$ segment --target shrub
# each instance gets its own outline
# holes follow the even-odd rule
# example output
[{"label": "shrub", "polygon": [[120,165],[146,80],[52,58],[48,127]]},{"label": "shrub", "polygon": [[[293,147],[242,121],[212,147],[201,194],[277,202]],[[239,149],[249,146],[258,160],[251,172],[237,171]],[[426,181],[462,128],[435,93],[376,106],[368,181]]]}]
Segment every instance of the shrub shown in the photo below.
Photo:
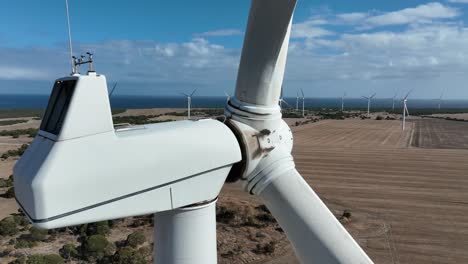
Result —
[{"label": "shrub", "polygon": [[13,175],[10,175],[8,179],[0,179],[0,188],[5,188],[12,187],[13,185]]},{"label": "shrub", "polygon": [[91,223],[86,225],[86,232],[87,236],[98,235],[106,235],[110,233],[109,221],[101,221],[99,222]]},{"label": "shrub", "polygon": [[225,224],[229,224],[236,219],[236,213],[235,211],[223,206],[221,206],[216,209],[218,209],[217,211],[216,218],[217,222],[223,223]]},{"label": "shrub", "polygon": [[8,264],[26,264],[27,258],[27,257],[23,255],[23,256],[18,257],[18,258]]},{"label": "shrub", "polygon": [[13,215],[13,220],[16,224],[21,226],[25,226],[29,225],[29,223],[28,219],[25,218],[27,217],[23,217],[25,216],[20,214],[17,214]]},{"label": "shrub", "polygon": [[257,244],[255,249],[253,251],[254,253],[259,254],[270,254],[274,253],[274,252],[276,248],[276,243],[275,241],[271,241],[271,242],[263,244]]},{"label": "shrub", "polygon": [[16,224],[13,218],[12,217],[8,217],[0,221],[0,235],[3,236],[12,236],[17,234],[19,230],[17,229]]},{"label": "shrub", "polygon": [[144,231],[138,231],[134,232],[127,236],[126,245],[131,247],[135,248],[142,244],[146,241],[146,238],[143,232]]},{"label": "shrub", "polygon": [[384,118],[382,116],[378,115],[375,119],[376,120],[383,120]]},{"label": "shrub", "polygon": [[115,245],[111,243],[102,235],[93,235],[88,237],[84,240],[81,248],[81,252],[84,258],[90,260],[96,259],[100,259],[106,256],[110,256],[114,253],[115,249]]},{"label": "shrub", "polygon": [[146,259],[147,255],[146,256],[144,252],[136,251],[130,247],[124,247],[119,249],[113,257],[112,262],[112,263],[117,264],[143,264],[147,263]]},{"label": "shrub", "polygon": [[41,241],[45,240],[48,233],[48,231],[46,230],[42,230],[37,228],[33,226],[33,227],[30,228],[29,233],[30,231],[31,240],[34,241]]},{"label": "shrub", "polygon": [[4,153],[0,158],[3,159],[7,159],[9,157],[22,156],[25,151],[28,147],[28,144],[23,144],[21,147],[15,150],[10,150]]},{"label": "shrub", "polygon": [[0,136],[10,136],[14,138],[18,138],[21,135],[27,135],[30,137],[34,137],[37,135],[38,129],[30,128],[28,129],[9,130],[6,130],[0,131]]},{"label": "shrub", "polygon": [[31,255],[28,259],[26,263],[29,264],[59,264],[64,263],[64,261],[59,255],[53,254],[44,255],[42,254],[38,254],[34,255]]},{"label": "shrub", "polygon": [[14,198],[15,196],[14,187],[10,187],[10,189],[9,187],[5,193],[1,195],[1,197],[6,198]]},{"label": "shrub", "polygon": [[18,239],[15,244],[15,248],[17,249],[24,248],[31,248],[37,246],[37,242],[24,239]]},{"label": "shrub", "polygon": [[59,251],[60,256],[67,260],[71,258],[75,258],[79,256],[78,251],[74,244],[65,244]]}]

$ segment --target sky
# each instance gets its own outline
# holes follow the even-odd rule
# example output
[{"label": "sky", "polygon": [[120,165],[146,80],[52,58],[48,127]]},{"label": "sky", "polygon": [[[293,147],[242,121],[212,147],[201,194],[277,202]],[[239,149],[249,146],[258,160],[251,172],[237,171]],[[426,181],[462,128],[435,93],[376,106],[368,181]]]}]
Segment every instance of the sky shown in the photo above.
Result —
[{"label": "sky", "polygon": [[[444,97],[448,99],[468,99],[468,18],[468,0],[446,0],[437,2],[410,0],[377,1],[363,0],[346,1],[340,0],[299,0],[295,12],[284,86],[284,96],[295,96],[299,88],[303,89],[307,97],[338,97],[345,93],[351,98],[375,93],[381,98],[402,96],[412,89],[411,97],[425,99],[437,98],[446,90]],[[193,1],[117,0],[111,1],[69,0],[74,53],[78,55],[90,51],[94,53],[96,72],[106,75],[110,86],[116,82],[120,83],[115,94],[128,95],[175,95],[198,88],[197,94],[219,96],[234,90],[244,33],[251,1],[223,1],[205,0]],[[16,0],[0,2],[0,94],[48,94],[55,79],[70,74],[65,6],[65,0]]]}]

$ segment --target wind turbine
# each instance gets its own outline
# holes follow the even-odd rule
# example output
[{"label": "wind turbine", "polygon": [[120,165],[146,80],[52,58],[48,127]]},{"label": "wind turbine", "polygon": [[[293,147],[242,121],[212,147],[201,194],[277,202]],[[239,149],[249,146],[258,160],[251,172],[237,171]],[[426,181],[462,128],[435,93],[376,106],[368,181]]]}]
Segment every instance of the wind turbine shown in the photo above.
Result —
[{"label": "wind turbine", "polygon": [[398,94],[398,91],[395,91],[394,95],[392,99],[392,111],[395,112],[395,104],[396,98]]},{"label": "wind turbine", "polygon": [[341,98],[341,110],[343,113],[344,109],[344,100],[347,94],[346,93],[345,91],[343,95]]},{"label": "wind turbine", "polygon": [[296,113],[298,111],[299,105],[299,93],[297,90],[296,95]]},{"label": "wind turbine", "polygon": [[226,96],[227,97],[226,102],[230,102],[229,101],[231,98],[231,94],[230,94],[226,91],[224,91],[224,93]]},{"label": "wind turbine", "polygon": [[444,88],[441,93],[440,98],[439,96],[438,109],[441,110],[441,106],[443,99],[443,97],[446,91],[446,88]]},{"label": "wind turbine", "polygon": [[109,94],[109,98],[112,97],[113,94],[116,88],[118,83],[116,82],[111,90],[111,92]]},{"label": "wind turbine", "polygon": [[302,116],[305,117],[305,96],[302,88],[299,90],[301,90],[302,98]]},{"label": "wind turbine", "polygon": [[406,114],[409,118],[410,115],[407,106],[407,99],[410,94],[413,91],[409,91],[406,96],[402,99],[403,105],[402,122],[402,130],[405,130],[406,120]]},{"label": "wind turbine", "polygon": [[370,110],[371,104],[371,100],[375,97],[376,93],[373,94],[373,95],[366,97],[368,96],[362,96],[363,98],[367,100],[368,104],[367,111],[367,117],[370,117]]},{"label": "wind turbine", "polygon": [[[208,119],[198,122],[182,121],[145,125],[143,130],[139,127],[134,128],[114,129],[111,116],[110,105],[104,76],[89,71],[87,76],[76,74],[56,80],[38,135],[14,167],[14,178],[16,201],[34,225],[43,228],[54,228],[151,213],[155,213],[155,263],[172,264],[217,264],[216,239],[216,201],[225,182],[243,181],[245,192],[260,197],[289,238],[300,263],[353,263],[370,264],[371,260],[297,171],[292,154],[293,136],[289,127],[282,117],[278,104],[285,68],[292,21],[296,0],[252,0],[237,78],[235,95],[225,107],[226,122]],[[56,104],[57,100],[70,103]]]},{"label": "wind turbine", "polygon": [[197,90],[198,89],[194,89],[191,94],[182,93],[182,95],[186,96],[187,100],[188,117],[188,119],[191,119],[191,106],[192,98],[195,93]]},{"label": "wind turbine", "polygon": [[289,107],[292,107],[284,100],[283,95],[283,88],[281,88],[281,94],[279,100],[279,105],[282,110],[283,108],[282,104],[284,103],[285,104]]}]

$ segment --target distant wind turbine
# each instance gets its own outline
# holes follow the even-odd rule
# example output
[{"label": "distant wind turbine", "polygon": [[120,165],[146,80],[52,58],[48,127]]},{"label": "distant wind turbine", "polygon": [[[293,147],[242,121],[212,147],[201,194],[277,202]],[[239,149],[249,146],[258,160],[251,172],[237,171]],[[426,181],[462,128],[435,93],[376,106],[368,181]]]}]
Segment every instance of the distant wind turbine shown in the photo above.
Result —
[{"label": "distant wind turbine", "polygon": [[442,91],[442,92],[439,98],[438,108],[440,111],[441,107],[441,106],[445,92],[446,92],[446,88],[445,87]]},{"label": "distant wind turbine", "polygon": [[399,92],[395,90],[395,91],[392,102],[392,110],[394,113],[395,109],[395,103],[398,93]]},{"label": "distant wind turbine", "polygon": [[407,99],[411,91],[409,91],[406,96],[402,99],[403,105],[402,122],[402,130],[405,130],[406,116],[407,114],[408,118],[410,115],[407,106]]},{"label": "distant wind turbine", "polygon": [[344,100],[347,95],[345,91],[343,95],[341,98],[341,110],[343,113],[344,109]]},{"label": "distant wind turbine", "polygon": [[227,102],[231,101],[230,100],[231,96],[228,92],[224,91],[224,95],[225,94],[227,98]]},{"label": "distant wind turbine", "polygon": [[302,98],[302,116],[305,117],[305,96],[302,88],[299,90],[301,90]]},{"label": "distant wind turbine", "polygon": [[111,92],[109,94],[109,98],[112,97],[113,94],[117,86],[117,82],[116,82],[111,90]]},{"label": "distant wind turbine", "polygon": [[368,117],[370,117],[370,110],[371,104],[371,100],[375,97],[376,93],[375,93],[372,95],[367,97],[365,96],[361,96],[368,101],[367,116]]},{"label": "distant wind turbine", "polygon": [[182,93],[182,95],[186,96],[187,99],[188,119],[191,119],[191,106],[192,98],[195,93],[197,90],[196,88],[190,95],[185,93]]},{"label": "distant wind turbine", "polygon": [[283,95],[283,86],[281,89],[281,94],[279,100],[279,105],[282,110],[283,108],[282,103],[283,105],[283,103],[290,107],[292,107],[284,100]]},{"label": "distant wind turbine", "polygon": [[298,111],[299,101],[299,93],[297,90],[296,95],[296,113]]}]

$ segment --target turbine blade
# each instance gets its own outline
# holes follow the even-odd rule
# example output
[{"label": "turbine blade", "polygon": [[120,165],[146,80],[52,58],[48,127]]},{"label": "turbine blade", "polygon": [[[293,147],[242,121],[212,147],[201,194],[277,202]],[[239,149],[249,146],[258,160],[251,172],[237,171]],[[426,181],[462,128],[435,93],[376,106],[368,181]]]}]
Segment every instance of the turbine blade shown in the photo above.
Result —
[{"label": "turbine blade", "polygon": [[182,92],[181,94],[185,96],[186,97],[191,97],[187,94]]},{"label": "turbine blade", "polygon": [[285,101],[286,100],[281,99],[281,102],[285,104],[289,107],[292,108],[290,104]]},{"label": "turbine blade", "polygon": [[302,88],[300,89],[302,94],[303,100],[305,97],[305,96]]},{"label": "turbine blade", "polygon": [[194,89],[192,93],[190,94],[190,98],[191,97],[196,93],[197,89]]},{"label": "turbine blade", "polygon": [[369,98],[371,99],[375,97],[376,95],[376,93],[375,93]]},{"label": "turbine blade", "polygon": [[301,176],[295,168],[284,173],[273,181],[262,191],[258,194],[276,219],[287,235],[293,246],[300,263],[357,263],[368,264],[373,263],[365,253],[314,191]]},{"label": "turbine blade", "polygon": [[[236,98],[240,101],[253,104],[269,106],[277,105],[283,80],[289,42],[292,18],[297,0],[266,1],[252,0],[251,5],[239,67],[236,85]],[[265,76],[270,76],[266,79],[265,80]]]},{"label": "turbine blade", "polygon": [[412,93],[413,89],[411,89],[406,95],[404,98],[405,99],[407,99],[410,94]]},{"label": "turbine blade", "polygon": [[110,93],[109,94],[109,98],[112,97],[113,94],[117,86],[117,82],[116,82],[113,87]]}]

